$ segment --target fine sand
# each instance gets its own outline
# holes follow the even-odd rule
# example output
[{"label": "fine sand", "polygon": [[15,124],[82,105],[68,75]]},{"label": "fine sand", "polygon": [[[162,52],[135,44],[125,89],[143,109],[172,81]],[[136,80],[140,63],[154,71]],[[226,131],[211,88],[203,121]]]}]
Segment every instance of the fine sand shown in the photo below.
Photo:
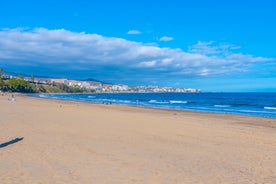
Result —
[{"label": "fine sand", "polygon": [[156,183],[167,184],[181,183],[185,184],[194,183],[210,184],[221,183],[255,183],[276,184],[276,119],[261,118],[211,114],[150,109],[112,105],[93,104],[63,101],[40,99],[16,95],[16,101],[9,101],[10,96],[0,96],[0,184],[102,184],[147,183],[152,184]]}]

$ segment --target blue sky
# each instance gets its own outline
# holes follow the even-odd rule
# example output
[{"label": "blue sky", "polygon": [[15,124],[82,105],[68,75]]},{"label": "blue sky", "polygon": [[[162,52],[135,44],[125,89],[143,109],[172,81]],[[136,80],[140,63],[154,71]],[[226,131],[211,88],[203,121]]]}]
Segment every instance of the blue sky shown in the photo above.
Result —
[{"label": "blue sky", "polygon": [[178,87],[190,87],[199,88],[205,91],[276,91],[276,52],[275,48],[276,38],[276,1],[272,0],[242,0],[223,1],[211,0],[207,1],[201,0],[188,1],[166,0],[154,1],[147,0],[131,1],[119,0],[115,1],[59,0],[38,1],[32,0],[12,0],[0,2],[0,67],[7,71],[29,74],[83,79],[92,78],[108,82],[132,85],[154,85]]}]

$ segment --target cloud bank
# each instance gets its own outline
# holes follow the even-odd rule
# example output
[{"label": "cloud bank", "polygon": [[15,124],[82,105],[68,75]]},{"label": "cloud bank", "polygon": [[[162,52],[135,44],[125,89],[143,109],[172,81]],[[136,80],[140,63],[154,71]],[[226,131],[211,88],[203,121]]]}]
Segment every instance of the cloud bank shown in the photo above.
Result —
[{"label": "cloud bank", "polygon": [[113,77],[125,77],[132,78],[137,81],[137,76],[144,76],[144,80],[149,80],[176,76],[181,77],[197,77],[212,76],[242,72],[246,72],[257,63],[261,63],[271,61],[272,59],[239,53],[236,51],[240,48],[231,44],[217,45],[213,42],[200,42],[190,47],[188,51],[184,51],[180,49],[164,48],[143,43],[131,41],[125,39],[112,37],[107,37],[100,35],[74,32],[62,29],[50,30],[43,28],[30,29],[32,30],[16,29],[2,29],[0,32],[0,66],[30,67],[42,70],[46,70],[58,72],[59,67],[69,72],[81,72],[93,75],[93,71],[104,76],[108,72],[112,72]]}]

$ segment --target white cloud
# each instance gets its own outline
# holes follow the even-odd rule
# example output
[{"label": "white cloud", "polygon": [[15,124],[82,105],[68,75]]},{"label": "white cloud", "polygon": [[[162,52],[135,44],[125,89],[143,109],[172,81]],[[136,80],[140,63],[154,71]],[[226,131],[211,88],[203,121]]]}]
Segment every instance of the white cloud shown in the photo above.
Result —
[{"label": "white cloud", "polygon": [[106,66],[116,68],[122,71],[139,71],[141,74],[151,68],[151,72],[146,74],[155,76],[162,70],[163,75],[196,76],[201,76],[218,75],[227,73],[244,72],[250,70],[250,67],[256,63],[274,60],[262,57],[257,57],[240,53],[235,53],[237,46],[229,44],[223,44],[217,45],[213,42],[199,42],[195,45],[191,46],[187,52],[180,49],[163,48],[138,42],[129,41],[121,38],[107,37],[96,34],[92,34],[72,32],[64,29],[50,30],[43,28],[36,29],[10,29],[0,30],[0,65],[27,66],[32,66],[53,68],[58,65],[62,65],[66,68],[78,71],[92,71],[96,68],[101,68],[104,74]]},{"label": "white cloud", "polygon": [[197,44],[193,45],[189,47],[189,51],[192,53],[197,53],[205,55],[219,54],[223,54],[225,55],[234,50],[236,50],[240,48],[240,47],[230,44],[224,44],[216,45],[215,46],[214,41],[205,42],[199,41],[198,40]]},{"label": "white cloud", "polygon": [[153,60],[154,61],[145,61],[138,64],[138,67],[149,68],[154,67],[156,65],[157,61]]},{"label": "white cloud", "polygon": [[138,30],[129,30],[127,33],[127,34],[134,35],[142,34],[143,33]]},{"label": "white cloud", "polygon": [[161,65],[165,65],[163,66],[170,65],[173,61],[173,59],[171,58],[165,58],[161,61]]},{"label": "white cloud", "polygon": [[204,69],[201,70],[200,73],[201,76],[207,76],[209,74],[209,70],[204,68]]},{"label": "white cloud", "polygon": [[174,38],[172,37],[164,36],[160,38],[159,41],[163,41],[166,42],[174,40]]}]

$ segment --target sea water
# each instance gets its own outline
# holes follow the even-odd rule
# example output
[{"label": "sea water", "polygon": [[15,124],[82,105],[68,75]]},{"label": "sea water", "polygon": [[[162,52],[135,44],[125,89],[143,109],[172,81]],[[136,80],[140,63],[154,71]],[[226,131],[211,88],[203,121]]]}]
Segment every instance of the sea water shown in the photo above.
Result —
[{"label": "sea water", "polygon": [[184,110],[218,113],[243,115],[276,118],[276,93],[109,93],[107,94],[35,94],[31,96],[34,96],[44,98],[48,98],[64,100],[81,101],[85,102],[111,104],[109,103],[123,105],[144,107],[165,109]]}]

